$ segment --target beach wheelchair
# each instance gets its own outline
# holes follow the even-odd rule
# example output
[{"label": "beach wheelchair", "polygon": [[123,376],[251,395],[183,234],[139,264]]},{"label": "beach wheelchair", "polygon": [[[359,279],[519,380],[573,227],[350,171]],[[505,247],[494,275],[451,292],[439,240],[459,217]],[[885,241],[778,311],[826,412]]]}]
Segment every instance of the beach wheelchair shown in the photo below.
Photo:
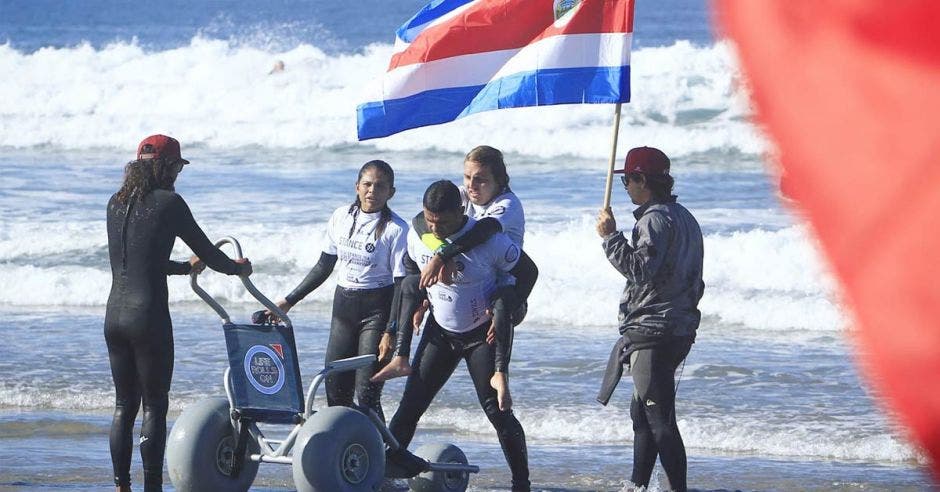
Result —
[{"label": "beach wheelchair", "polygon": [[[384,423],[373,411],[364,408],[334,407],[314,409],[314,396],[326,376],[334,372],[354,370],[374,363],[374,354],[333,361],[317,373],[304,397],[292,325],[288,316],[258,290],[247,277],[240,279],[250,294],[279,318],[277,323],[268,320],[251,324],[234,324],[218,302],[197,284],[198,273],[192,273],[190,286],[222,319],[229,364],[223,375],[226,398],[207,398],[187,407],[175,422],[167,441],[167,463],[170,479],[178,491],[247,491],[252,484],[261,463],[291,464],[294,483],[298,491],[343,492],[379,490],[386,478],[407,478],[411,491],[463,492],[467,487],[470,473],[477,473],[480,468],[469,464],[463,452],[454,444],[434,444],[422,446],[414,455],[401,448]],[[266,436],[259,424],[267,429],[279,425],[291,426],[286,438],[273,439]],[[241,247],[234,238],[226,237],[217,242],[215,246],[232,245],[237,259],[242,257]]]}]

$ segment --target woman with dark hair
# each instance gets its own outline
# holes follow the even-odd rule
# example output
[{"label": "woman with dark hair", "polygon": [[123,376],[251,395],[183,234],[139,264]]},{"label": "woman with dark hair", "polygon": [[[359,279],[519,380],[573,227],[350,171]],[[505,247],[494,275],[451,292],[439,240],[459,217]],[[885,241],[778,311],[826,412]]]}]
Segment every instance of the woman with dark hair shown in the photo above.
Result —
[{"label": "woman with dark hair", "polygon": [[[330,335],[326,353],[326,363],[357,355],[376,354],[388,322],[393,296],[405,273],[403,259],[406,253],[407,223],[390,209],[386,203],[395,195],[394,172],[390,165],[380,160],[372,160],[361,167],[355,186],[356,198],[353,204],[336,209],[328,222],[324,247],[318,262],[294,290],[277,304],[286,312],[325,281],[338,263],[337,286],[334,295]],[[351,406],[355,395],[360,406],[371,409],[384,420],[380,399],[383,383],[369,381],[381,365],[378,359],[373,366],[360,369],[354,374],[348,371],[328,376],[326,382],[328,405]]]},{"label": "woman with dark hair", "polygon": [[[130,467],[134,422],[142,401],[143,417],[139,445],[144,469],[145,491],[161,490],[169,390],[172,376],[174,352],[172,326],[168,308],[167,275],[183,275],[203,269],[206,264],[215,270],[231,275],[251,275],[252,267],[247,259],[233,261],[213,245],[196,223],[186,203],[174,190],[174,182],[188,161],[181,158],[179,142],[165,135],[153,135],[143,140],[138,147],[137,159],[126,165],[123,186],[110,199],[107,211],[107,229],[112,282],[104,324],[104,330],[116,396],[115,410],[110,435],[110,444],[116,489],[120,492],[130,491]],[[196,253],[187,263],[169,260],[176,237],[180,237]]]}]

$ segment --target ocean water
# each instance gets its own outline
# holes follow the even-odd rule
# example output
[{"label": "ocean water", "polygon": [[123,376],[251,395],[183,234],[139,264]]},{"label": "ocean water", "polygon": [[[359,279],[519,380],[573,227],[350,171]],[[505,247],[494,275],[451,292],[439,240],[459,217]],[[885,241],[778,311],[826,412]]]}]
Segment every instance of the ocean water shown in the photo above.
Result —
[{"label": "ocean water", "polygon": [[[159,132],[177,136],[189,161],[176,186],[210,237],[236,236],[255,266],[254,283],[272,298],[287,293],[316,261],[329,211],[352,200],[356,169],[369,159],[383,158],[396,168],[398,191],[390,206],[406,218],[418,210],[424,186],[435,179],[460,177],[463,154],[476,145],[487,143],[505,151],[513,186],[527,211],[526,249],[541,268],[526,322],[517,329],[513,365],[514,408],[527,432],[534,488],[555,491],[619,490],[629,477],[632,458],[628,378],[606,408],[593,401],[609,351],[616,338],[617,303],[623,280],[607,263],[593,228],[603,191],[613,109],[606,105],[514,109],[475,115],[459,121],[358,144],[355,138],[355,105],[365,84],[385,69],[395,28],[421,6],[421,1],[308,2],[166,1],[138,5],[113,1],[0,0],[0,210],[0,490],[98,490],[110,486],[109,426],[114,397],[101,325],[110,282],[104,219],[105,206],[142,136]],[[751,117],[732,44],[714,36],[703,0],[669,0],[637,5],[631,104],[624,105],[618,156],[637,144],[661,147],[673,158],[677,194],[702,223],[706,252],[702,326],[680,378],[677,413],[689,453],[689,486],[702,490],[930,490],[924,456],[912,447],[857,373],[850,321],[810,233],[779,196],[767,157],[773,150]],[[218,318],[190,289],[185,278],[169,279],[176,347],[170,418],[206,395],[221,395],[226,356]],[[482,471],[470,481],[474,490],[506,490],[510,477],[493,431],[477,405],[468,376],[459,369],[421,422],[415,444],[444,440],[458,443]],[[330,281],[292,311],[305,383],[323,364],[332,289]],[[209,272],[199,280],[241,320],[258,307],[236,280]],[[256,484],[259,490],[291,490],[290,467],[264,464]],[[612,203],[621,230],[632,227],[631,204],[617,185]],[[404,385],[400,379],[385,386],[385,413],[393,413]],[[652,489],[664,490],[665,478],[658,468]],[[173,257],[183,259],[190,253],[179,240]],[[276,60],[285,61],[284,73],[267,74]],[[135,455],[134,480],[140,483],[140,463]]]}]

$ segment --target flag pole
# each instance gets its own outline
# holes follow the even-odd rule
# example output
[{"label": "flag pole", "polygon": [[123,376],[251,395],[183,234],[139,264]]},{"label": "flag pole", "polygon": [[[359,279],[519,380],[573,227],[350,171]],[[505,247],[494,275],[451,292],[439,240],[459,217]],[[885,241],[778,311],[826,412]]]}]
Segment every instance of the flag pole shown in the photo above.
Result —
[{"label": "flag pole", "polygon": [[621,103],[618,102],[615,107],[615,111],[611,149],[606,182],[603,209],[606,209],[610,207],[610,203],[613,179],[613,173],[615,164],[620,121],[621,111]]}]

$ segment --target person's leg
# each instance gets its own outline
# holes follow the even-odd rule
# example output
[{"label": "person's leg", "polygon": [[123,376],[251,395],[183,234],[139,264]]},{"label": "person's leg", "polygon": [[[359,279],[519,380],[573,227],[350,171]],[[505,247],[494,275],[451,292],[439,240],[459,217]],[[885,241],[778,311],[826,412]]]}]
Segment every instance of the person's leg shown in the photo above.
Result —
[{"label": "person's leg", "polygon": [[[359,351],[359,309],[357,300],[353,291],[349,291],[337,286],[334,296],[330,333],[326,353],[326,363],[358,355]],[[326,387],[327,401],[329,406],[351,406],[354,400],[355,386],[355,373],[351,371],[345,371],[338,373],[332,373],[327,376],[325,383]]]},{"label": "person's leg", "polygon": [[407,448],[413,438],[418,422],[436,395],[452,374],[460,359],[460,354],[451,347],[441,334],[442,328],[437,326],[432,317],[426,324],[425,333],[420,340],[413,365],[413,371],[408,377],[400,404],[389,425],[390,431],[403,448]]},{"label": "person's leg", "polygon": [[634,382],[634,390],[632,395],[630,412],[634,434],[632,483],[639,486],[648,486],[656,460],[658,454],[658,450],[644,410],[640,391],[646,392],[650,383],[650,350],[642,350],[634,352],[631,356],[630,367],[631,376]]},{"label": "person's leg", "polygon": [[[360,324],[358,355],[378,355],[378,347],[387,324],[392,302],[393,286],[385,288],[370,290],[362,301],[364,315]],[[355,380],[357,400],[359,405],[373,410],[385,422],[385,418],[381,403],[381,395],[384,384],[383,382],[374,383],[369,380],[382,366],[382,362],[377,360],[371,365],[357,370]]]},{"label": "person's leg", "polygon": [[[686,490],[687,460],[685,449],[676,421],[675,408],[675,370],[688,353],[691,343],[683,340],[678,340],[662,347],[646,350],[638,351],[635,358],[640,375],[634,375],[636,395],[635,401],[631,408],[631,415],[636,414],[641,419],[645,418],[648,435],[644,439],[652,438],[653,444],[646,443],[647,451],[654,450],[658,453],[661,463],[673,490],[680,491]],[[652,459],[654,464],[656,454],[646,452],[641,459],[640,466],[647,467],[652,471],[652,464],[647,461]],[[635,474],[639,464],[635,461]],[[650,475],[645,475],[647,483]],[[639,485],[645,484],[633,480]]]},{"label": "person's leg", "polygon": [[[355,381],[357,400],[359,405],[372,410],[385,422],[385,417],[381,403],[381,394],[385,382],[372,383],[369,379],[382,367],[377,359],[373,364],[356,370]],[[384,332],[376,327],[360,331],[359,342],[359,355],[377,354],[378,346]]]},{"label": "person's leg", "polygon": [[168,324],[154,331],[158,332],[151,334],[151,340],[136,344],[135,349],[136,357],[135,362],[140,379],[143,413],[139,446],[144,470],[145,492],[162,490],[163,465],[167,435],[166,418],[168,407],[168,394],[170,389],[174,362],[174,350],[171,325]]},{"label": "person's leg", "polygon": [[485,342],[485,328],[479,334],[480,340],[475,343],[471,342],[463,353],[481,406],[496,431],[500,443],[512,475],[512,491],[528,491],[530,488],[527,449],[524,430],[521,424],[510,409],[500,410],[496,390],[491,386],[490,381],[494,373],[494,348]]},{"label": "person's leg", "polygon": [[495,371],[507,374],[511,355],[513,336],[514,329],[511,316],[507,304],[511,302],[514,295],[512,292],[512,287],[503,287],[497,290],[497,295],[494,297],[492,311],[493,315],[493,324],[495,335],[495,352],[494,357]]},{"label": "person's leg", "polygon": [[110,449],[114,473],[114,482],[117,487],[122,489],[130,486],[130,469],[133,446],[133,427],[140,405],[141,398],[138,383],[138,377],[134,361],[133,347],[112,327],[106,327],[105,334],[112,376],[115,388],[115,408],[110,433]]}]

